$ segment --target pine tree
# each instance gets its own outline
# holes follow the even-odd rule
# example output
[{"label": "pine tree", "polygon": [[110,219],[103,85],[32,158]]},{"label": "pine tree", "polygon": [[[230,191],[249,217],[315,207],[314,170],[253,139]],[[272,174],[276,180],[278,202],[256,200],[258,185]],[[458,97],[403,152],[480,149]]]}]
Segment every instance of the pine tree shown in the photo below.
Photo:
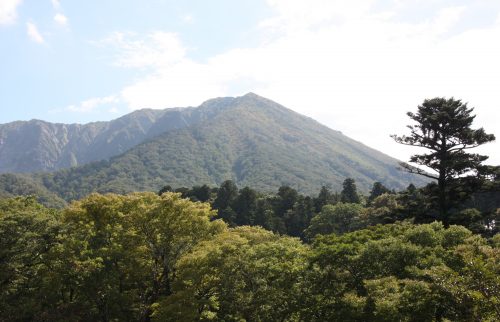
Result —
[{"label": "pine tree", "polygon": [[355,182],[355,180],[351,178],[348,178],[344,180],[343,185],[343,189],[341,192],[341,202],[346,203],[360,203],[360,198],[357,192],[357,188]]},{"label": "pine tree", "polygon": [[415,173],[437,181],[436,198],[440,219],[447,223],[450,209],[455,201],[452,197],[459,195],[463,197],[472,193],[470,179],[466,185],[467,179],[483,174],[486,168],[481,164],[489,157],[477,154],[467,153],[467,150],[474,148],[491,141],[495,140],[494,135],[486,133],[483,128],[471,129],[475,115],[472,115],[473,110],[460,100],[440,98],[435,98],[426,100],[418,108],[417,113],[408,112],[407,115],[418,124],[408,126],[411,135],[391,136],[396,142],[405,145],[427,148],[428,153],[416,154],[411,157],[410,162],[420,166],[424,166],[432,172],[404,163],[400,165],[410,173]]}]

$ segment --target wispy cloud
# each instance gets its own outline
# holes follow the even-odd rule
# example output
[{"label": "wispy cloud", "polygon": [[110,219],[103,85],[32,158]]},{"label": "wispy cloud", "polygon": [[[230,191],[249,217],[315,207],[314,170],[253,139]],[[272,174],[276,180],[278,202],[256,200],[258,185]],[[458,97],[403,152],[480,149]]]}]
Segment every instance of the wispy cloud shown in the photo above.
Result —
[{"label": "wispy cloud", "polygon": [[52,5],[55,10],[60,10],[61,8],[60,0],[51,0]]},{"label": "wispy cloud", "polygon": [[22,0],[1,0],[0,3],[0,25],[3,24],[11,24],[15,22],[17,18],[17,7],[21,4]]},{"label": "wispy cloud", "polygon": [[193,15],[188,13],[189,14],[185,14],[181,16],[182,21],[187,24],[191,24],[195,22],[195,19]]},{"label": "wispy cloud", "polygon": [[161,68],[174,65],[185,58],[186,49],[182,44],[177,34],[175,33],[157,31],[148,34],[143,37],[135,33],[125,32],[115,32],[105,39],[96,44],[110,46],[116,49],[117,55],[114,64],[120,67],[133,68]]},{"label": "wispy cloud", "polygon": [[43,37],[40,33],[37,27],[34,23],[30,22],[27,22],[26,24],[27,30],[27,34],[31,40],[37,43],[43,44],[45,41]]},{"label": "wispy cloud", "polygon": [[112,105],[120,102],[120,98],[114,95],[103,97],[97,97],[88,99],[84,101],[77,105],[70,105],[64,110],[68,111],[75,112],[87,113],[95,111],[100,108],[110,108],[110,111],[115,111],[116,107]]},{"label": "wispy cloud", "polygon": [[62,26],[66,26],[68,22],[68,20],[66,16],[60,13],[57,13],[54,17],[54,21],[57,23]]}]

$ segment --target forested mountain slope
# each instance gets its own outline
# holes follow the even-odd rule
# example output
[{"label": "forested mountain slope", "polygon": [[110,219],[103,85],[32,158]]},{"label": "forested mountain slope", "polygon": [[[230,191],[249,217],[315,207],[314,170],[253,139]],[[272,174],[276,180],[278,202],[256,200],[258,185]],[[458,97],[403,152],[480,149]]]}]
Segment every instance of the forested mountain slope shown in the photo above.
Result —
[{"label": "forested mountain slope", "polygon": [[[309,118],[294,112],[274,102],[251,93],[241,97],[210,100],[196,109],[177,110],[169,113],[178,113],[179,120],[174,122],[171,116],[170,130],[132,148],[126,152],[107,161],[102,161],[51,173],[36,174],[31,178],[67,201],[80,198],[93,191],[119,193],[148,190],[156,191],[166,183],[174,187],[204,184],[217,185],[230,178],[240,186],[249,186],[261,191],[273,191],[282,185],[289,185],[304,193],[316,193],[322,185],[331,185],[334,190],[340,190],[343,180],[348,177],[355,179],[361,191],[368,191],[374,181],[379,181],[391,188],[398,189],[406,187],[410,182],[422,184],[422,179],[397,170],[397,160],[347,137],[341,133],[328,128]],[[150,127],[149,133],[153,132],[158,123]],[[181,120],[191,120],[179,126]]]},{"label": "forested mountain slope", "polygon": [[191,125],[211,117],[219,110],[224,107],[224,102],[229,99],[222,98],[208,101],[200,108],[173,108],[161,110],[144,109],[136,111],[114,120],[107,122],[97,122],[85,124],[69,124],[51,123],[39,120],[19,121],[0,125],[0,173],[13,172],[19,173],[47,171],[52,171],[89,163],[95,161],[104,160],[122,153],[142,142],[167,131]]}]

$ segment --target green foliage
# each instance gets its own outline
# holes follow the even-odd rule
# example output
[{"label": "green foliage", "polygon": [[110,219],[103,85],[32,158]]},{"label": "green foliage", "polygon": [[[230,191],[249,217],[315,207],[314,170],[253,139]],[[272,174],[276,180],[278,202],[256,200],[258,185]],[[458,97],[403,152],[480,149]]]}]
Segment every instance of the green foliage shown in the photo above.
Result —
[{"label": "green foliage", "polygon": [[369,204],[376,198],[382,195],[383,194],[390,193],[390,190],[386,187],[380,182],[376,181],[378,182],[374,182],[373,186],[370,192],[368,199],[368,204]]},{"label": "green foliage", "polygon": [[42,206],[32,197],[18,197],[11,199],[0,200],[0,321],[35,320],[37,312],[42,311],[46,306],[51,305],[52,298],[47,293],[51,286],[47,279],[49,264],[51,260],[50,253],[59,241],[59,232],[61,228],[58,213]]},{"label": "green foliage", "polygon": [[334,204],[340,201],[340,198],[338,194],[332,192],[329,187],[325,186],[322,186],[317,198],[314,200],[315,210],[316,212],[320,212],[323,207],[324,206],[330,204]]},{"label": "green foliage", "polygon": [[[128,193],[134,191],[157,191],[166,184],[170,185],[173,189],[205,184],[209,186],[221,185],[225,180],[231,180],[240,187],[248,186],[262,192],[276,191],[280,186],[289,186],[302,193],[317,194],[320,186],[331,185],[333,189],[340,190],[344,179],[348,177],[354,178],[361,192],[368,192],[373,182],[378,181],[391,188],[401,189],[412,181],[419,185],[425,184],[425,180],[396,170],[397,160],[363,145],[308,118],[295,113],[275,103],[250,93],[240,98],[227,98],[208,102],[199,108],[177,111],[177,117],[164,124],[151,127],[148,133],[141,133],[141,127],[131,133],[127,127],[118,135],[109,134],[115,145],[105,143],[108,134],[103,134],[102,146],[87,155],[91,156],[105,156],[103,160],[90,163],[50,173],[26,175],[41,188],[67,201],[80,199],[93,192],[106,193]],[[129,134],[133,142],[123,142]],[[134,120],[130,127],[136,129]],[[13,189],[9,184],[4,190]],[[108,150],[113,152],[110,160]],[[128,149],[117,151],[118,147]]]},{"label": "green foliage", "polygon": [[335,205],[325,205],[319,214],[312,218],[310,225],[306,231],[306,236],[311,239],[318,234],[324,235],[333,233],[337,234],[341,234],[359,229],[362,225],[362,220],[364,209],[360,204],[339,203]]},{"label": "green foliage", "polygon": [[234,199],[232,203],[232,207],[236,213],[235,224],[239,226],[244,225],[249,225],[255,223],[255,213],[257,206],[258,195],[255,191],[248,187],[245,187],[239,191],[238,196]]},{"label": "green foliage", "polygon": [[341,192],[340,197],[341,202],[346,203],[360,203],[360,198],[358,194],[357,189],[355,182],[355,180],[351,178],[348,178],[344,180],[343,184],[343,188]]},{"label": "green foliage", "polygon": [[246,227],[240,227],[217,236],[214,240],[203,243],[188,256],[184,257],[178,266],[179,276],[174,286],[174,294],[159,304],[154,316],[157,321],[182,321],[205,320],[234,321],[288,321],[296,319],[300,300],[302,277],[307,266],[306,255],[307,248],[295,239],[274,235],[262,229]]},{"label": "green foliage", "polygon": [[51,192],[36,178],[31,177],[30,175],[20,174],[0,174],[0,199],[5,198],[11,198],[17,196],[36,196],[37,200],[48,207],[61,208],[65,206],[66,202],[55,193]]},{"label": "green foliage", "polygon": [[[314,217],[308,230],[319,232],[309,245],[295,238],[280,235],[259,227],[244,226],[229,228],[221,220],[214,220],[216,214],[207,203],[193,202],[177,193],[165,192],[160,196],[153,193],[91,195],[59,211],[43,207],[32,197],[1,200],[0,206],[0,321],[191,321],[444,321],[495,321],[499,320],[500,260],[498,235],[487,240],[461,226],[446,227],[438,222],[420,225],[401,223],[364,227],[367,223],[366,209],[358,204],[328,204]],[[299,232],[315,208],[314,199],[300,195],[293,189],[284,186],[275,196],[261,195],[249,188],[240,189],[226,209],[237,209],[241,219],[272,226],[276,230]],[[395,195],[382,195],[375,199],[372,206],[380,207],[393,203]],[[211,190],[212,201],[216,190]]]},{"label": "green foliage", "polygon": [[[498,307],[500,281],[499,274],[498,248],[487,246],[484,240],[475,236],[463,227],[455,226],[445,229],[442,224],[433,223],[425,225],[414,225],[404,224],[377,226],[340,236],[332,235],[318,237],[313,246],[312,262],[315,268],[311,274],[312,285],[309,306],[311,320],[390,321],[439,321],[445,319],[456,321],[468,321],[477,320],[494,321],[500,318]],[[346,316],[340,307],[347,302],[353,303],[347,307],[356,308]]]},{"label": "green foliage", "polygon": [[368,316],[370,316],[372,321],[434,321],[434,310],[435,304],[433,299],[431,286],[426,282],[407,279],[399,279],[391,276],[373,280],[366,281],[367,294],[368,298],[366,302],[373,303],[373,310],[369,312]]},{"label": "green foliage", "polygon": [[[427,194],[426,188],[418,189],[411,184],[405,191],[385,193],[375,198],[355,216],[353,227],[348,227],[351,223],[339,222],[338,228],[333,228],[327,223],[331,218],[322,223],[325,217],[316,215],[322,211],[316,208],[321,205],[328,205],[333,206],[339,203],[340,195],[335,192],[331,192],[329,188],[323,186],[317,197],[312,198],[301,194],[296,190],[287,186],[281,186],[276,194],[262,194],[248,187],[239,190],[233,181],[226,181],[222,189],[197,186],[190,188],[180,188],[176,189],[184,198],[188,198],[193,201],[197,201],[200,189],[206,191],[206,197],[210,196],[208,201],[214,206],[219,194],[219,200],[229,199],[223,203],[224,209],[218,209],[218,217],[223,219],[232,226],[247,225],[257,225],[281,234],[285,234],[303,239],[311,238],[315,235],[306,236],[305,231],[310,225],[313,217],[321,223],[316,225],[319,233],[343,232],[379,224],[387,224],[402,221],[409,221],[417,223],[426,223],[433,222],[438,216],[437,212],[433,210]],[[465,226],[469,229],[486,237],[492,237],[498,230],[497,223],[500,219],[496,199],[497,193],[492,191],[474,195],[472,199],[455,209],[450,218],[452,224],[460,224]],[[222,198],[225,195],[231,196]]]},{"label": "green foliage", "polygon": [[234,183],[234,182],[230,180],[225,180],[221,185],[218,190],[216,199],[215,199],[213,204],[215,209],[225,209],[231,206],[231,205],[236,198],[238,194],[238,187]]},{"label": "green foliage", "polygon": [[[2,317],[10,321],[23,320],[63,321],[70,320],[146,320],[151,313],[153,304],[161,297],[171,295],[171,286],[176,274],[175,267],[180,258],[198,243],[224,231],[227,227],[220,221],[211,221],[215,214],[207,204],[195,203],[180,198],[179,194],[165,193],[161,196],[151,193],[137,193],[125,196],[94,194],[80,201],[72,203],[59,217],[46,217],[53,212],[33,203],[31,199],[21,199],[7,200],[1,204],[2,261],[1,272],[2,281],[6,288],[2,288]],[[25,306],[25,316],[15,312]]]},{"label": "green foliage", "polygon": [[[197,243],[224,230],[225,226],[219,221],[209,221],[216,214],[205,204],[193,203],[172,193],[164,193],[161,197],[149,192],[125,196],[111,195],[92,195],[81,201],[73,203],[64,213],[64,220],[70,232],[63,245],[65,266],[75,265],[84,267],[85,274],[78,274],[72,282],[80,284],[77,295],[88,309],[97,316],[104,316],[108,318],[128,319],[129,315],[137,318],[149,316],[152,306],[159,298],[170,294],[177,261]],[[99,290],[100,296],[95,298],[95,289]]]},{"label": "green foliage", "polygon": [[491,174],[494,169],[481,165],[488,157],[483,155],[467,153],[467,150],[495,140],[494,135],[486,133],[483,128],[475,129],[471,128],[475,115],[470,114],[474,111],[460,100],[440,98],[435,98],[426,100],[418,108],[417,113],[408,112],[407,115],[417,124],[408,126],[411,135],[400,136],[392,135],[396,142],[406,145],[428,148],[428,153],[412,155],[409,162],[432,169],[434,173],[429,173],[408,164],[402,163],[403,167],[411,173],[415,173],[437,181],[434,196],[441,220],[448,224],[450,210],[454,205],[470,196],[474,190],[473,186],[478,184],[475,176]]},{"label": "green foliage", "polygon": [[444,266],[433,267],[425,272],[430,277],[439,291],[446,296],[447,300],[457,305],[453,309],[453,318],[461,320],[468,321],[473,320],[496,321],[500,320],[500,249],[497,247],[493,248],[484,244],[484,242],[478,242],[473,239],[469,242],[456,247],[453,254],[456,258],[456,264],[450,267]]},{"label": "green foliage", "polygon": [[365,212],[366,216],[365,219],[366,223],[370,225],[381,224],[394,223],[395,221],[404,219],[404,215],[401,213],[405,210],[404,201],[405,200],[401,200],[404,196],[399,196],[395,194],[384,193],[373,199],[370,203],[370,207],[367,207]]}]

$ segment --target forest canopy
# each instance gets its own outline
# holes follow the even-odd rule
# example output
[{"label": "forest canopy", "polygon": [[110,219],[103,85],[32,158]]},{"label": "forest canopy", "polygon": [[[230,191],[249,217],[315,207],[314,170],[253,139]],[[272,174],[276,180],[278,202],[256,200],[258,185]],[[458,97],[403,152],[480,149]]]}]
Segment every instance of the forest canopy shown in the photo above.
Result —
[{"label": "forest canopy", "polygon": [[[333,222],[330,230],[306,234],[303,240],[273,232],[257,226],[226,224],[209,204],[182,198],[181,193],[165,192],[160,195],[152,193],[135,193],[127,195],[93,194],[60,210],[47,209],[30,196],[0,200],[0,283],[0,321],[109,321],[113,320],[134,321],[386,321],[469,321],[474,320],[497,321],[500,317],[498,308],[500,243],[499,234],[485,238],[462,226],[452,225],[446,228],[439,222],[417,225],[408,221],[371,225],[363,222],[365,208],[359,204],[336,203],[323,206],[319,214],[315,214],[307,231],[315,231],[319,221]],[[301,208],[293,191],[282,188],[278,194],[286,227],[294,227],[294,217],[283,205],[295,199],[291,210]],[[390,204],[385,193],[372,203]],[[335,225],[346,220],[355,221],[356,225]],[[311,210],[318,200],[310,199]],[[232,198],[237,201],[240,196],[237,192]]]}]

